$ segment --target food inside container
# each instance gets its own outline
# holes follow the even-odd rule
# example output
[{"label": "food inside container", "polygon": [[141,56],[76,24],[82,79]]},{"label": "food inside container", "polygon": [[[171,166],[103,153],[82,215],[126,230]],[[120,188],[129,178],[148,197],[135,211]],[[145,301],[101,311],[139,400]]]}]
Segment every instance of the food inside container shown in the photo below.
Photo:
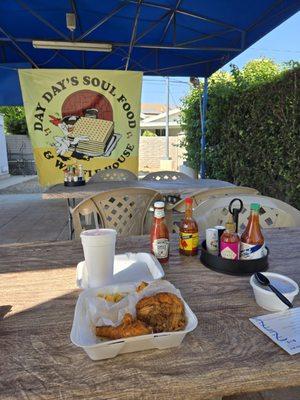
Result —
[{"label": "food inside container", "polygon": [[[270,288],[266,286],[263,286],[256,280],[254,274],[250,280],[250,285],[252,286],[256,302],[260,306],[265,309],[269,311],[282,311],[288,309],[288,306],[282,302]],[[299,292],[299,286],[295,281],[284,275],[268,272],[263,273],[269,280],[271,285],[272,285],[278,290],[292,303],[295,297]]]},{"label": "food inside container", "polygon": [[[118,354],[146,349],[174,347],[180,344],[187,332],[192,331],[197,325],[197,319],[181,296],[180,291],[167,281],[154,281],[148,282],[120,284],[112,285],[101,288],[90,288],[80,294],[76,307],[71,335],[71,339],[74,344],[83,348],[92,359],[96,360],[114,357]],[[118,302],[107,301],[105,297],[110,300],[118,295],[123,296]]]}]

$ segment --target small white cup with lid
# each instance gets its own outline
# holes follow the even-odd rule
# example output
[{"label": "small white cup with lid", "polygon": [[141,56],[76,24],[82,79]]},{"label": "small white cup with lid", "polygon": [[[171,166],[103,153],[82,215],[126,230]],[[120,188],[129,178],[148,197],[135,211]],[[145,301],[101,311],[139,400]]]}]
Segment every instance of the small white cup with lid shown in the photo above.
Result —
[{"label": "small white cup with lid", "polygon": [[[253,288],[255,299],[258,305],[263,308],[269,311],[283,311],[289,308],[283,303],[271,289],[267,286],[263,286],[256,281],[255,275],[251,275],[250,284]],[[299,287],[297,283],[293,280],[284,275],[282,275],[277,273],[267,272],[262,273],[267,277],[272,285],[277,289],[292,303],[295,297],[299,292]]]}]

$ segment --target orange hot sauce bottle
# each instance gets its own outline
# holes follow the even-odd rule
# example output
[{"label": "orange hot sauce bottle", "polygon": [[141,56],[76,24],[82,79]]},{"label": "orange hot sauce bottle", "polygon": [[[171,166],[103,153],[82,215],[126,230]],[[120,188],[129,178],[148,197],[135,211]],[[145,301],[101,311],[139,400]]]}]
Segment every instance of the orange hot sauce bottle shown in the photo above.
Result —
[{"label": "orange hot sauce bottle", "polygon": [[166,264],[169,259],[169,232],[165,220],[164,202],[160,201],[154,202],[154,216],[152,225],[151,230],[150,240],[151,246],[151,251],[159,261],[162,264]]},{"label": "orange hot sauce bottle", "polygon": [[193,209],[192,211],[193,199],[191,198],[186,198],[185,201],[186,210],[185,211],[185,218],[181,221],[179,229],[179,252],[184,255],[188,256],[192,256],[197,255],[198,251],[199,239],[198,226],[196,222],[193,218]]},{"label": "orange hot sauce bottle", "polygon": [[241,237],[241,259],[247,260],[252,259],[257,259],[263,257],[265,254],[265,248],[264,237],[262,234],[259,222],[259,216],[260,204],[256,203],[251,203],[250,209],[251,211],[247,226]]}]

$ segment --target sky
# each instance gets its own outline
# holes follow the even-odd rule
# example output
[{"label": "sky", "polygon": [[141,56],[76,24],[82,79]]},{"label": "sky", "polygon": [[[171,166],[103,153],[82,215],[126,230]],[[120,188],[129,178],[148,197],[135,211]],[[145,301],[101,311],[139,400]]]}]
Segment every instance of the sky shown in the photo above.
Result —
[{"label": "sky", "polygon": [[[229,66],[232,62],[241,68],[250,60],[260,58],[270,58],[279,63],[291,60],[300,61],[300,12],[299,12],[261,39],[240,55],[235,58],[221,69],[229,71]],[[161,77],[157,77],[145,76],[143,82],[142,103],[166,103],[166,88],[165,79]],[[180,99],[184,97],[189,90],[189,79],[184,77],[170,77],[170,105],[176,106],[180,106]]]}]

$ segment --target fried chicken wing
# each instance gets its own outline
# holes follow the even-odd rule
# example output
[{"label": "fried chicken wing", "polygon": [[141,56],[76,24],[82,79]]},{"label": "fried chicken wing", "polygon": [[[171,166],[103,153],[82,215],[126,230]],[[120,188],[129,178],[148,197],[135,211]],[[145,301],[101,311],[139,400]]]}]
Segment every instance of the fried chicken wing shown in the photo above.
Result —
[{"label": "fried chicken wing", "polygon": [[124,316],[122,323],[118,326],[114,327],[109,325],[110,326],[96,326],[96,336],[107,338],[113,340],[117,339],[130,337],[144,335],[152,333],[152,328],[148,326],[143,322],[133,318],[131,314],[127,313]]},{"label": "fried chicken wing", "polygon": [[161,292],[151,296],[142,298],[136,305],[137,319],[152,327],[154,333],[163,332],[183,330],[186,324],[184,305],[181,299],[172,293]]}]

